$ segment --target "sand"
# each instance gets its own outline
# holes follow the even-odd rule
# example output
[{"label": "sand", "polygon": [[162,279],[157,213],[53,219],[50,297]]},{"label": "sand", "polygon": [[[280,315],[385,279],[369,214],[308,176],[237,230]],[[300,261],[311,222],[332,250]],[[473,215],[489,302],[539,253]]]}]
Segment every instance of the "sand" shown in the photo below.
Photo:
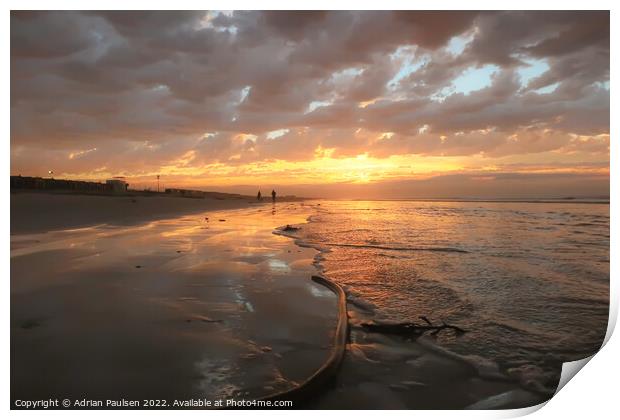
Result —
[{"label": "sand", "polygon": [[12,234],[82,227],[108,223],[119,225],[127,225],[170,217],[181,214],[255,206],[260,205],[249,197],[221,194],[216,194],[214,198],[188,198],[160,195],[129,194],[116,196],[91,194],[35,192],[11,192],[11,230]]},{"label": "sand", "polygon": [[311,281],[313,251],[296,247],[290,239],[271,234],[273,226],[304,221],[302,216],[272,214],[271,205],[245,210],[201,213],[129,226],[103,226],[38,233],[11,235],[11,399],[82,398],[97,399],[188,398],[251,398],[290,388],[314,372],[327,356],[336,319],[335,295]]},{"label": "sand", "polygon": [[[311,281],[317,250],[296,246],[291,238],[273,234],[273,228],[289,224],[301,227],[313,210],[311,203],[252,204],[241,200],[202,200],[138,197],[135,204],[130,198],[37,194],[12,195],[11,276],[11,400],[56,398],[118,400],[164,399],[169,403],[194,399],[252,399],[290,388],[308,378],[328,357],[336,321],[336,299],[332,292]],[[334,384],[299,408],[393,409],[400,408],[508,408],[529,406],[544,401],[544,397],[520,389],[516,384],[484,378],[469,364],[433,350],[421,342],[404,342],[397,338],[363,332],[359,324],[364,317],[363,309],[349,303],[352,342]]]}]

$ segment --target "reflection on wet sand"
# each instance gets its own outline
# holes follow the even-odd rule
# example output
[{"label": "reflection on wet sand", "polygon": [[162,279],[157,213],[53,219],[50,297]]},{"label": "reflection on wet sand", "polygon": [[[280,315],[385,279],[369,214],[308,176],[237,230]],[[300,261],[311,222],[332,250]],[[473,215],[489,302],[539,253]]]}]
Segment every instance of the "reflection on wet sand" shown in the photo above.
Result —
[{"label": "reflection on wet sand", "polygon": [[[316,217],[327,214],[324,206],[279,205],[268,207],[193,215],[130,227],[104,226],[11,237],[11,352],[12,398],[43,399],[54,393],[68,398],[121,399],[255,398],[287,390],[306,380],[324,363],[332,347],[336,320],[336,299],[333,293],[310,280],[317,268],[326,265],[328,271],[365,268],[367,277],[334,275],[347,289],[350,342],[334,383],[303,404],[312,408],[418,408],[519,407],[540,403],[548,397],[524,390],[514,381],[498,378],[497,369],[449,353],[424,338],[413,342],[366,331],[360,324],[377,317],[377,306],[355,293],[355,287],[371,284],[382,264],[369,264],[357,253],[346,264],[334,265],[333,257],[338,255],[323,244],[306,240],[317,228]],[[405,302],[412,307],[421,303],[419,294]],[[352,230],[345,224],[338,224],[346,233]],[[432,295],[432,300],[441,303],[441,295]],[[403,289],[389,297],[405,296]],[[437,262],[446,263],[444,252]]]},{"label": "reflection on wet sand", "polygon": [[323,362],[330,344],[330,335],[336,320],[335,296],[320,290],[310,279],[315,270],[310,263],[316,251],[296,247],[290,239],[272,234],[274,226],[303,222],[308,215],[294,206],[283,206],[268,212],[251,209],[188,216],[129,227],[101,226],[11,237],[11,330],[12,398],[47,398],[52,394],[72,398],[198,398],[255,397],[286,389],[306,378]]}]

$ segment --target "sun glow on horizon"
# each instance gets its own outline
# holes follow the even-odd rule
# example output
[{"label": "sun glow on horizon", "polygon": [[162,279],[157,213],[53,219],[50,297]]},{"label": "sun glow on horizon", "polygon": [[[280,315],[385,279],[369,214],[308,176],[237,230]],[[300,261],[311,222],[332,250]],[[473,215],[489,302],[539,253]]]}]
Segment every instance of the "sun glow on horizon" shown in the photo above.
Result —
[{"label": "sun glow on horizon", "polygon": [[165,165],[153,170],[135,173],[111,173],[105,170],[91,173],[60,173],[59,177],[82,179],[97,179],[101,180],[115,176],[123,176],[130,180],[145,181],[159,174],[170,183],[185,187],[208,184],[222,186],[262,184],[268,183],[282,185],[307,184],[339,184],[343,183],[366,184],[388,180],[420,178],[462,170],[464,166],[460,163],[461,157],[437,157],[406,155],[400,155],[383,158],[371,157],[365,152],[352,157],[332,157],[333,150],[325,149],[317,151],[316,158],[310,161],[299,161],[273,160],[266,162],[252,162],[236,165],[217,163],[200,166],[192,166],[193,153],[186,153],[169,165]]},{"label": "sun glow on horizon", "polygon": [[279,185],[284,186],[313,185],[318,187],[332,185],[369,185],[387,181],[412,180],[426,180],[438,176],[455,175],[470,175],[479,182],[491,182],[498,173],[507,172],[547,175],[583,174],[589,176],[609,176],[609,166],[602,165],[582,166],[577,155],[573,163],[559,167],[554,164],[557,155],[553,153],[539,153],[528,163],[521,163],[513,156],[498,158],[487,157],[482,154],[475,156],[448,156],[398,155],[386,157],[373,157],[367,152],[352,156],[338,157],[335,149],[317,148],[314,159],[309,161],[291,161],[276,159],[262,162],[214,163],[203,165],[194,165],[195,153],[188,152],[173,160],[169,164],[136,172],[111,173],[105,166],[91,172],[77,173],[55,173],[56,178],[76,179],[100,181],[117,176],[124,176],[134,189],[148,188],[155,189],[155,175],[161,175],[163,188],[170,187],[204,189],[210,186],[221,188],[231,188],[244,185]]}]

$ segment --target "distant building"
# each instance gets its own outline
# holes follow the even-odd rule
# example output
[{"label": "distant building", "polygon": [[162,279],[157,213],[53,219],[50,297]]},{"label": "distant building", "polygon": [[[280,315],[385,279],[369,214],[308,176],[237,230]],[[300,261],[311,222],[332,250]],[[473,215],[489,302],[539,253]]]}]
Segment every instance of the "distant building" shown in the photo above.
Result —
[{"label": "distant building", "polygon": [[108,185],[111,191],[118,193],[122,193],[127,192],[128,186],[129,184],[122,179],[110,179],[106,180],[106,185]]},{"label": "distant building", "polygon": [[33,177],[11,176],[10,179],[10,183],[11,189],[51,190],[75,191],[90,192],[107,192],[111,191],[111,186],[103,183],[97,182],[80,181],[57,179],[49,178]]}]

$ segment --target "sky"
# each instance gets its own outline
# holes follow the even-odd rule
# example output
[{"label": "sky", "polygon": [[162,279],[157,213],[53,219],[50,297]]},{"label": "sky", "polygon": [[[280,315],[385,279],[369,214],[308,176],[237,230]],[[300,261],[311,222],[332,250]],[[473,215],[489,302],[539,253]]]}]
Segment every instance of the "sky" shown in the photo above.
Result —
[{"label": "sky", "polygon": [[293,12],[219,11],[151,12],[11,12],[11,175],[46,176],[51,170],[56,178],[100,180],[123,175],[133,188],[155,188],[158,174],[163,186],[248,193],[275,188],[282,194],[335,198],[418,198],[477,197],[484,198],[595,197],[609,195],[609,12],[329,11]]}]

